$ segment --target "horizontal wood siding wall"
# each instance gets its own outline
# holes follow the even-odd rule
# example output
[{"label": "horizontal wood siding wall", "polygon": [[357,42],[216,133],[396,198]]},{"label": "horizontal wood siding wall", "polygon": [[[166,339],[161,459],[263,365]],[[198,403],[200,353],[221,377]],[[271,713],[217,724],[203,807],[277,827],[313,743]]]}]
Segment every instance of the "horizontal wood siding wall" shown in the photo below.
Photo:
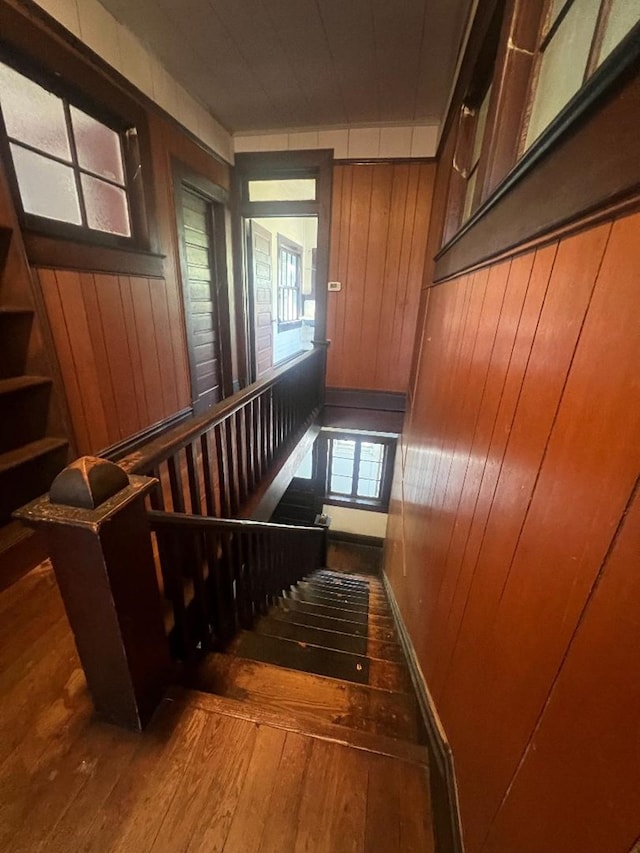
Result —
[{"label": "horizontal wood siding wall", "polygon": [[430,163],[335,165],[334,170],[330,267],[330,280],[342,282],[342,291],[328,293],[327,336],[331,343],[328,354],[327,385],[332,387],[407,392],[425,258],[425,237],[429,226],[435,165]]},{"label": "horizontal wood siding wall", "polygon": [[177,291],[163,280],[38,268],[37,275],[42,291],[59,361],[79,454],[91,454],[118,443],[190,405],[190,388]]},{"label": "horizontal wood siding wall", "polygon": [[640,522],[637,487],[640,470],[640,327],[637,310],[640,291],[640,216],[637,212],[427,289],[413,403],[395,481],[385,566],[453,750],[467,853],[628,853],[640,832],[639,680]]}]

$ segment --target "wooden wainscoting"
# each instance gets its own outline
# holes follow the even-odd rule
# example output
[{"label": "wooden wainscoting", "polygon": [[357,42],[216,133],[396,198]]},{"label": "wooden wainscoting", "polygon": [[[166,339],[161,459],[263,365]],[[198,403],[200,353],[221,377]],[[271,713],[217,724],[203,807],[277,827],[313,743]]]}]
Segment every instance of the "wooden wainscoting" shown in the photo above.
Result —
[{"label": "wooden wainscoting", "polygon": [[597,852],[629,849],[637,836],[640,780],[637,752],[638,665],[638,527],[631,508],[640,466],[640,414],[638,293],[640,284],[640,214],[626,215],[431,288],[413,404],[406,427],[403,476],[396,479],[385,568],[454,753],[467,853]]},{"label": "wooden wainscoting", "polygon": [[334,166],[331,247],[329,278],[342,284],[341,291],[327,293],[327,337],[333,342],[328,353],[327,384],[332,387],[402,392],[407,390],[425,260],[425,250],[430,217],[435,163],[350,164]]},{"label": "wooden wainscoting", "polygon": [[88,273],[40,268],[36,272],[43,294],[66,392],[79,454],[95,453],[120,442],[190,405],[189,377],[185,357],[183,330],[180,324],[169,320],[177,314],[164,279]]}]

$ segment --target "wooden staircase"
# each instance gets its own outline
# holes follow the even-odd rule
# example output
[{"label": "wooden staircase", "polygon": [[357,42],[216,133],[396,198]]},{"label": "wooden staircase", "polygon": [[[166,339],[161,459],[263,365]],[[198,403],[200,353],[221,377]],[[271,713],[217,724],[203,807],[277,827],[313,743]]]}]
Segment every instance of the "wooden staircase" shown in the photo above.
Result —
[{"label": "wooden staircase", "polygon": [[[260,617],[251,631],[242,630],[223,653],[212,654],[186,674],[185,687],[173,689],[172,699],[214,713],[225,714],[321,741],[340,745],[349,752],[340,753],[343,762],[356,750],[358,771],[352,778],[338,774],[338,803],[346,790],[365,784],[366,813],[364,847],[356,832],[337,849],[384,851],[433,851],[428,785],[428,758],[417,702],[381,580],[377,576],[321,569],[304,579]],[[319,793],[325,791],[330,779],[318,780]],[[398,807],[399,798],[405,798],[409,810]],[[385,791],[385,773],[391,781]],[[407,824],[407,813],[414,815]]]}]

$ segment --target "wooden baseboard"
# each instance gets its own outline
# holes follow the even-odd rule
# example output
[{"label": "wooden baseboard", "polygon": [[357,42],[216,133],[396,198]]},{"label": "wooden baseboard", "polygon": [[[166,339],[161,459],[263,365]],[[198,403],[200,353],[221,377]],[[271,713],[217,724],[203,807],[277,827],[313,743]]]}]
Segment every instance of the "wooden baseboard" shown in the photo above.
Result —
[{"label": "wooden baseboard", "polygon": [[397,412],[406,412],[406,394],[397,392],[365,390],[361,389],[348,389],[332,387],[326,387],[325,392],[325,406],[332,406],[350,408]]},{"label": "wooden baseboard", "polygon": [[437,853],[464,853],[464,847],[453,756],[451,748],[423,674],[412,642],[405,625],[391,585],[383,571],[383,580],[402,647],[406,657],[427,734],[430,757],[430,781],[434,828]]}]

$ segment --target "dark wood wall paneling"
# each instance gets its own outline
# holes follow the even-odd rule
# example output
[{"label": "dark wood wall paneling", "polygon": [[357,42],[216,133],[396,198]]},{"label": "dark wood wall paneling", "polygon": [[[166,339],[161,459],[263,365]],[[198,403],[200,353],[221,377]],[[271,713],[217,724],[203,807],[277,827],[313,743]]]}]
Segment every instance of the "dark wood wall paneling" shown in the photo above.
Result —
[{"label": "dark wood wall paneling", "polygon": [[637,752],[640,650],[637,641],[640,600],[637,571],[640,548],[637,484],[640,467],[640,405],[638,295],[640,288],[640,213],[628,214],[430,288],[414,398],[392,501],[386,568],[454,753],[467,853],[546,853],[628,851],[637,837],[640,806],[640,765]]},{"label": "dark wood wall paneling", "polygon": [[328,352],[327,385],[332,387],[401,392],[407,391],[425,257],[425,236],[428,232],[435,170],[435,163],[420,162],[390,164],[338,164],[334,166],[331,247],[329,279],[342,282],[342,291],[328,293],[327,336],[332,342]]}]

